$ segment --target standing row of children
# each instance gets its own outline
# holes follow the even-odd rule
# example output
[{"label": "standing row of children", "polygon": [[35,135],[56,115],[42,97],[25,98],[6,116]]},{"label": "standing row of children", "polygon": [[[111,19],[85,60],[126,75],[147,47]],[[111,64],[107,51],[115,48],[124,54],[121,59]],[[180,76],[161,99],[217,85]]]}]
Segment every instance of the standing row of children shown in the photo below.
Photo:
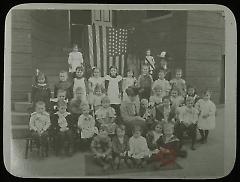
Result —
[{"label": "standing row of children", "polygon": [[[54,85],[54,99],[51,99],[51,91],[48,85],[46,76],[41,72],[37,73],[34,79],[34,83],[32,89],[32,100],[35,111],[31,114],[30,123],[30,128],[32,135],[38,143],[43,155],[47,155],[47,136],[54,138],[54,145],[57,153],[62,151],[63,147],[70,156],[77,144],[75,140],[80,135],[82,148],[86,149],[90,147],[98,163],[102,165],[105,169],[109,169],[110,163],[114,163],[116,169],[119,165],[120,159],[124,159],[127,165],[131,167],[134,164],[139,167],[143,166],[147,159],[153,159],[161,163],[169,162],[183,152],[180,150],[183,143],[183,135],[185,131],[191,136],[192,142],[191,149],[195,149],[196,134],[197,128],[199,129],[202,143],[206,142],[209,130],[215,128],[215,106],[210,99],[210,91],[205,91],[202,98],[198,97],[193,86],[187,89],[185,81],[182,78],[182,70],[177,68],[175,78],[170,80],[164,79],[170,75],[166,65],[165,53],[161,54],[162,58],[159,65],[153,66],[154,60],[146,62],[142,67],[142,73],[137,80],[132,70],[128,70],[127,77],[123,78],[118,74],[115,66],[110,67],[108,76],[101,77],[99,68],[92,68],[92,76],[88,80],[85,76],[85,69],[82,65],[82,59],[80,53],[75,45],[72,53],[69,56],[69,68],[71,77],[68,80],[68,74],[66,70],[59,73],[59,82]],[[129,130],[122,120],[122,114],[120,108],[121,103],[129,98],[131,89],[137,91],[135,95],[137,97],[136,102],[140,102],[140,111],[139,116],[145,121],[145,126],[141,128],[137,124],[132,129],[132,135],[130,138],[131,133],[125,131]],[[147,55],[146,59],[151,59],[151,55]]]}]

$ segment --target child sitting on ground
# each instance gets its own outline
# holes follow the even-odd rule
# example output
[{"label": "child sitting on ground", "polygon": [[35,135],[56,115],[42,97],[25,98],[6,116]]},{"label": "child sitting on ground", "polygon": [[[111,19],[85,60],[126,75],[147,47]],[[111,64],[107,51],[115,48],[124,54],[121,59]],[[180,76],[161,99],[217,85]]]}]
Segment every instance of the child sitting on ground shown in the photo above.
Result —
[{"label": "child sitting on ground", "polygon": [[116,115],[115,111],[110,105],[110,98],[109,100],[108,96],[106,96],[102,98],[101,102],[102,106],[96,111],[95,116],[96,114],[97,125],[98,127],[102,125],[106,126],[107,127],[109,136],[111,136],[112,137],[115,133],[116,124],[115,121]]},{"label": "child sitting on ground", "polygon": [[198,115],[199,113],[197,109],[193,107],[194,103],[194,99],[192,97],[188,97],[186,101],[186,106],[183,106],[180,110],[179,116],[179,120],[176,124],[175,126],[175,130],[176,136],[180,139],[180,143],[182,146],[183,142],[183,135],[185,131],[186,131],[189,136],[190,136],[192,141],[191,145],[191,149],[194,150],[195,150],[196,134],[197,127]]},{"label": "child sitting on ground", "polygon": [[50,89],[48,84],[47,83],[47,79],[43,72],[39,72],[36,78],[36,84],[35,82],[33,86],[32,84],[31,100],[33,104],[33,108],[35,108],[35,106],[36,102],[41,101],[43,101],[45,104],[46,111],[49,111],[50,107],[51,90]]},{"label": "child sitting on ground", "polygon": [[31,134],[37,145],[38,150],[43,158],[45,155],[47,158],[48,154],[48,130],[50,126],[51,122],[50,121],[50,117],[48,113],[46,111],[45,103],[42,101],[38,101],[35,105],[35,112],[32,113],[30,118],[29,127]]},{"label": "child sitting on ground", "polygon": [[56,98],[58,93],[58,91],[59,89],[67,91],[66,92],[66,97],[69,101],[70,100],[73,98],[72,88],[73,90],[72,85],[72,84],[68,79],[68,75],[67,71],[64,71],[64,70],[60,72],[59,75],[59,79],[58,84],[57,82],[54,86],[54,98]]},{"label": "child sitting on ground", "polygon": [[108,135],[107,127],[103,125],[99,129],[99,134],[93,138],[92,142],[91,143],[91,150],[94,156],[95,161],[101,166],[102,166],[104,171],[108,170],[110,168],[112,161],[112,144],[111,139]]},{"label": "child sitting on ground", "polygon": [[186,91],[186,83],[184,79],[182,79],[182,69],[178,69],[180,68],[176,69],[175,74],[175,78],[173,78],[170,82],[171,85],[173,89],[175,86],[179,91],[179,95],[183,95],[181,96],[185,97]]},{"label": "child sitting on ground", "polygon": [[141,127],[139,126],[135,126],[133,129],[133,135],[129,140],[129,147],[128,156],[131,157],[132,160],[134,164],[137,168],[140,168],[145,167],[145,166],[147,163],[150,156],[150,152],[147,144],[146,137],[145,139],[142,135],[141,137]]},{"label": "child sitting on ground", "polygon": [[159,76],[157,80],[155,81],[154,82],[152,87],[153,89],[156,85],[160,85],[162,89],[162,96],[168,96],[169,94],[169,92],[171,88],[171,86],[168,80],[165,80],[165,71],[161,69],[159,71]]},{"label": "child sitting on ground", "polygon": [[58,111],[51,116],[51,126],[53,134],[56,139],[55,143],[56,145],[56,155],[60,154],[62,153],[62,149],[64,149],[65,153],[66,154],[70,156],[72,155],[73,151],[73,143],[74,131],[73,124],[74,122],[72,117],[70,113],[66,111],[67,107],[67,103],[63,100],[62,100],[58,102]]},{"label": "child sitting on ground", "polygon": [[90,146],[92,139],[96,133],[97,134],[98,134],[98,130],[96,126],[95,128],[95,119],[89,113],[89,105],[87,104],[82,104],[81,109],[82,109],[82,113],[79,118],[78,121],[78,128],[79,128],[81,132],[80,131],[81,141],[82,145],[81,146],[83,150],[84,151],[88,150]]},{"label": "child sitting on ground", "polygon": [[118,125],[116,128],[116,137],[115,135],[112,139],[112,147],[113,157],[114,165],[114,169],[119,169],[121,160],[124,160],[125,164],[129,167],[131,167],[131,162],[127,154],[127,152],[129,149],[129,139],[127,135],[125,135],[125,125]]}]

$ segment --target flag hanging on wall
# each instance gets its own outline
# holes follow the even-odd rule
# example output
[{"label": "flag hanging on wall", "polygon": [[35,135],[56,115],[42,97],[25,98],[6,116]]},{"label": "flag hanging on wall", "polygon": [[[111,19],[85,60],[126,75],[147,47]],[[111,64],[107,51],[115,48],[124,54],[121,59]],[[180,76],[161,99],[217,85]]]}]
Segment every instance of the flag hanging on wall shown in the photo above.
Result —
[{"label": "flag hanging on wall", "polygon": [[94,66],[100,68],[101,72],[101,75],[104,76],[108,73],[110,65],[111,66],[117,66],[119,74],[123,75],[125,71],[127,47],[127,43],[128,33],[127,29],[121,28],[109,27],[102,25],[89,25],[87,26],[88,30],[87,32],[88,40],[88,58],[89,62],[92,67]]}]

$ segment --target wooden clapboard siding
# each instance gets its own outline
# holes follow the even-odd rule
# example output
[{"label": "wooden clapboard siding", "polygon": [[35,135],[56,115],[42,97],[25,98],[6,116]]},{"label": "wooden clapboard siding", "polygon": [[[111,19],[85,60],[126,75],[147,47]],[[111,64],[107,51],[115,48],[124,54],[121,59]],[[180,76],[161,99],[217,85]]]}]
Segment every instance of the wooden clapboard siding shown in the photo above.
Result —
[{"label": "wooden clapboard siding", "polygon": [[194,85],[198,90],[202,90],[207,88],[213,91],[212,98],[214,102],[219,103],[220,98],[221,86],[221,77],[223,73],[221,72],[222,68],[221,66],[222,56],[225,52],[224,43],[224,23],[222,13],[217,11],[188,11],[187,16],[187,26],[186,49],[186,77],[187,83]]}]

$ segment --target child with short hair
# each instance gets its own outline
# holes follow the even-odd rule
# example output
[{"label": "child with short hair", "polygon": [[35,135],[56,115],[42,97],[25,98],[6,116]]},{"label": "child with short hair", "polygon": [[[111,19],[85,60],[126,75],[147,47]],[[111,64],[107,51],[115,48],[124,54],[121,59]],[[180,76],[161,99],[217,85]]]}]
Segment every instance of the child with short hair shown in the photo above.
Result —
[{"label": "child with short hair", "polygon": [[196,90],[193,86],[189,85],[191,86],[188,86],[187,90],[187,94],[186,94],[184,102],[185,101],[186,103],[186,98],[189,97],[189,96],[194,98],[194,104],[195,106],[196,102],[201,98],[197,95]]},{"label": "child with short hair", "polygon": [[146,130],[149,131],[155,123],[156,121],[156,110],[154,106],[154,105],[147,101],[149,100],[145,99],[142,99],[140,103],[140,115],[144,120],[145,118],[146,126]]},{"label": "child with short hair", "polygon": [[191,138],[192,142],[191,145],[191,149],[194,150],[195,150],[196,134],[197,127],[198,115],[199,113],[197,109],[193,107],[194,103],[194,99],[192,97],[188,97],[186,101],[186,106],[183,106],[180,110],[179,116],[179,120],[176,124],[175,126],[175,130],[176,136],[180,139],[180,143],[182,147],[183,139],[183,134],[186,130],[187,132],[187,133]]},{"label": "child with short hair", "polygon": [[66,90],[60,89],[57,91],[57,98],[51,99],[50,98],[51,104],[51,106],[50,113],[54,113],[58,111],[58,102],[62,101],[66,101],[64,102],[68,103],[68,99],[66,99],[66,92],[67,94]]},{"label": "child with short hair", "polygon": [[97,83],[94,89],[93,94],[89,99],[89,102],[91,106],[93,111],[94,111],[94,115],[95,113],[101,106],[101,102],[102,98],[106,96],[104,93],[104,89],[102,85],[98,84]]},{"label": "child with short hair", "polygon": [[114,108],[116,112],[118,117],[120,116],[120,107],[122,95],[122,78],[119,74],[118,76],[117,67],[115,66],[111,66],[110,69],[110,74],[105,77],[105,86],[107,93],[108,96],[110,100],[111,107],[113,107]]},{"label": "child with short hair", "polygon": [[40,72],[39,73],[36,77],[36,82],[33,86],[32,84],[31,100],[33,103],[33,108],[35,108],[35,104],[39,101],[43,101],[45,104],[46,111],[49,111],[50,107],[50,105],[51,91],[47,82],[47,78],[44,73]]},{"label": "child with short hair", "polygon": [[210,90],[207,90],[203,92],[203,98],[197,101],[196,105],[195,103],[195,108],[200,112],[198,122],[198,126],[201,137],[200,142],[202,143],[206,143],[209,132],[209,130],[211,130],[215,128],[215,121],[216,107],[214,103],[210,100],[211,96],[211,94]]},{"label": "child with short hair", "polygon": [[150,153],[147,143],[146,138],[141,135],[141,133],[142,131],[140,126],[135,126],[133,129],[133,135],[129,140],[129,147],[128,156],[131,157],[136,167],[141,168],[145,166],[146,165],[149,158],[151,154]]},{"label": "child with short hair", "polygon": [[163,104],[160,106],[156,108],[156,119],[161,122],[164,123],[170,123],[174,124],[175,122],[176,114],[175,109],[171,108],[171,104],[170,97],[166,96],[164,96],[163,99]]},{"label": "child with short hair", "polygon": [[43,158],[45,155],[47,158],[48,154],[48,130],[51,124],[49,115],[46,111],[46,104],[42,101],[37,101],[35,105],[35,112],[32,113],[30,117],[29,127],[31,134],[31,135],[36,142],[38,150]]},{"label": "child with short hair", "polygon": [[175,109],[176,110],[183,105],[184,105],[184,97],[181,95],[179,95],[179,90],[177,88],[173,88],[170,93],[171,95],[170,94],[171,107]]},{"label": "child with short hair", "polygon": [[159,75],[158,79],[154,81],[152,88],[153,88],[157,85],[160,85],[162,88],[162,95],[164,96],[168,96],[169,94],[169,92],[171,88],[171,86],[168,80],[165,80],[165,71],[162,69],[160,69],[159,72],[158,76]]},{"label": "child with short hair", "polygon": [[144,59],[144,64],[148,65],[149,67],[149,72],[151,76],[153,73],[154,68],[155,70],[155,61],[153,56],[151,56],[151,51],[152,50],[148,49],[146,51],[145,61]]},{"label": "child with short hair", "polygon": [[162,100],[164,96],[162,90],[162,86],[157,84],[157,86],[156,84],[153,88],[153,94],[150,98],[149,101],[156,107],[160,107],[162,104]]},{"label": "child with short hair", "polygon": [[152,77],[149,73],[149,69],[148,65],[143,65],[142,68],[142,73],[139,77],[137,83],[138,88],[139,86],[139,96],[140,100],[144,98],[148,100],[149,100],[151,94],[151,90],[153,82]]},{"label": "child with short hair", "polygon": [[55,134],[56,141],[55,145],[56,149],[56,155],[60,154],[62,153],[62,149],[64,149],[65,153],[66,154],[70,156],[72,155],[73,151],[73,142],[74,132],[74,128],[73,124],[74,124],[73,118],[69,112],[67,112],[67,104],[64,100],[60,100],[57,104],[58,104],[57,110],[51,117],[51,127],[53,134]]},{"label": "child with short hair", "polygon": [[96,67],[93,67],[92,70],[92,76],[88,79],[89,87],[89,92],[92,93],[94,92],[96,86],[99,85],[104,88],[105,88],[105,78],[103,77],[101,77],[100,73],[100,69]]},{"label": "child with short hair", "polygon": [[60,71],[59,75],[59,79],[58,84],[57,82],[54,86],[54,98],[56,98],[58,93],[58,91],[59,89],[67,91],[66,92],[66,98],[69,100],[73,98],[72,81],[71,83],[68,79],[68,72],[64,70]]},{"label": "child with short hair", "polygon": [[127,154],[127,153],[129,149],[129,139],[127,135],[125,133],[125,125],[117,125],[116,130],[116,134],[112,139],[112,147],[113,157],[114,165],[114,169],[119,169],[120,165],[120,161],[123,160],[124,160],[125,164],[129,167],[131,167],[131,162],[128,157]]},{"label": "child with short hair", "polygon": [[75,94],[77,88],[80,87],[82,88],[83,96],[84,94],[84,99],[88,100],[87,99],[88,89],[88,84],[87,80],[84,76],[84,67],[82,66],[78,67],[76,69],[76,76],[73,81],[74,82],[73,87],[73,94]]},{"label": "child with short hair", "polygon": [[99,131],[98,135],[94,137],[91,143],[91,150],[93,154],[95,161],[101,166],[102,166],[104,171],[108,170],[110,168],[112,161],[112,144],[111,139],[108,135],[108,130],[106,126],[102,125],[99,129]]},{"label": "child with short hair", "polygon": [[111,136],[113,136],[115,133],[116,124],[115,122],[116,114],[114,108],[113,109],[110,105],[110,100],[108,96],[106,96],[102,98],[101,103],[101,107],[96,111],[95,116],[96,114],[96,119],[98,123],[97,124],[98,127],[102,125],[106,126],[108,130],[108,134]]},{"label": "child with short hair", "polygon": [[170,83],[172,86],[172,88],[176,87],[179,91],[179,94],[183,96],[184,97],[186,93],[186,83],[184,79],[182,79],[182,69],[178,68],[177,70],[176,68],[175,74],[175,78],[173,78],[170,82]]},{"label": "child with short hair", "polygon": [[134,73],[132,69],[128,69],[127,73],[127,77],[124,77],[123,80],[122,84],[123,90],[123,100],[126,100],[128,98],[126,93],[126,89],[130,86],[135,86],[137,81],[135,77],[134,78]]},{"label": "child with short hair", "polygon": [[72,50],[73,51],[69,53],[68,61],[69,67],[69,71],[72,75],[73,74],[76,72],[76,68],[83,65],[83,60],[82,53],[78,50],[78,46],[77,44],[73,44]]},{"label": "child with short hair", "polygon": [[78,127],[80,130],[81,135],[80,133],[82,143],[82,147],[83,151],[85,151],[89,149],[91,142],[95,134],[98,134],[98,130],[96,126],[95,128],[95,119],[89,113],[90,109],[88,104],[83,104],[81,108],[82,109],[82,113],[78,119]]}]

